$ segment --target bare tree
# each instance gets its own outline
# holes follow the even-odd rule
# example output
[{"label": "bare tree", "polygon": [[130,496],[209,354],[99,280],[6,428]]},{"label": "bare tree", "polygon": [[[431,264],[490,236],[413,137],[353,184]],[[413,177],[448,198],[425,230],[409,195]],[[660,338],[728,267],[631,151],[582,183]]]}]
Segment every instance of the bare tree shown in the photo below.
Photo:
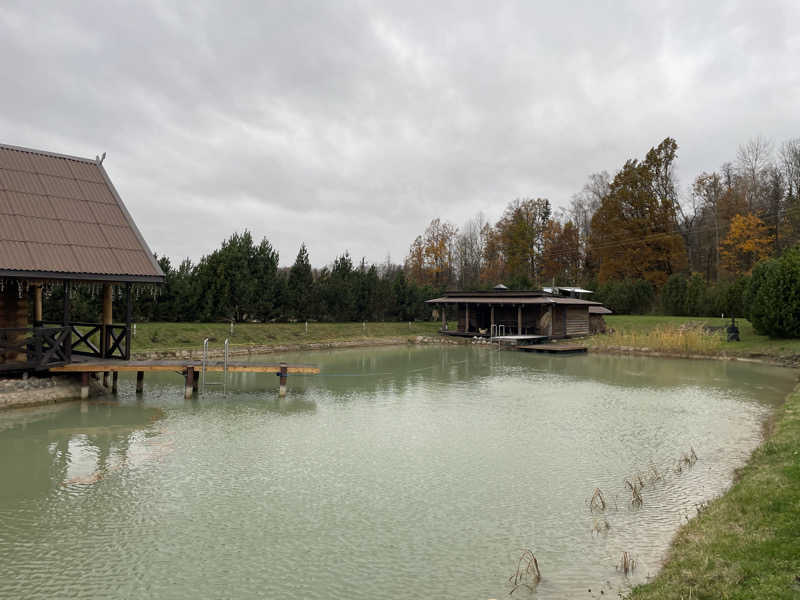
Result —
[{"label": "bare tree", "polygon": [[772,143],[767,139],[761,136],[757,136],[738,148],[737,156],[737,171],[744,181],[746,188],[746,196],[748,208],[751,212],[764,208],[767,185],[765,179],[768,170],[772,163]]}]

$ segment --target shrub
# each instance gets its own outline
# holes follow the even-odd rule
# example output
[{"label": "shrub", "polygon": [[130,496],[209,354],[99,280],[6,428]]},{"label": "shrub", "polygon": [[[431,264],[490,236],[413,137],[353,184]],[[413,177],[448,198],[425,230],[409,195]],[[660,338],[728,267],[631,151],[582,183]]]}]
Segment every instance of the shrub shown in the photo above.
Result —
[{"label": "shrub", "polygon": [[661,307],[663,312],[668,315],[682,316],[686,314],[687,286],[687,281],[685,276],[681,274],[673,274],[668,279],[661,291]]},{"label": "shrub", "polygon": [[779,258],[761,262],[754,268],[747,292],[746,299],[749,316],[755,330],[759,333],[773,337],[790,338],[800,337],[800,248],[795,248],[786,252]]},{"label": "shrub", "polygon": [[597,290],[596,299],[618,314],[642,314],[650,312],[653,304],[654,290],[651,284],[645,280],[639,279],[626,279],[624,280],[610,280],[600,286]]}]

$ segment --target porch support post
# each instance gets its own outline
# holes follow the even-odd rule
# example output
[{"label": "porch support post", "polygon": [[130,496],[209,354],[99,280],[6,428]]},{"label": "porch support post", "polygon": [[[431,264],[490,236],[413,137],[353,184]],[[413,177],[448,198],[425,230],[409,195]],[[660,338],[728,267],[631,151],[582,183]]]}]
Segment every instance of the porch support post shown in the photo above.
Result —
[{"label": "porch support post", "polygon": [[522,335],[522,305],[517,306],[517,335]]},{"label": "porch support post", "polygon": [[68,326],[70,322],[70,281],[65,279],[63,286],[63,325]]},{"label": "porch support post", "polygon": [[118,391],[118,371],[113,371],[112,376],[112,393],[117,395]]},{"label": "porch support post", "polygon": [[34,294],[34,314],[33,312],[34,327],[41,327],[43,319],[42,294],[42,284],[34,284],[33,288]]},{"label": "porch support post", "polygon": [[126,320],[126,331],[125,360],[130,360],[131,353],[132,329],[133,308],[132,297],[132,284],[127,282],[126,289],[126,299],[127,303]]},{"label": "porch support post", "polygon": [[490,309],[490,337],[492,337],[495,333],[494,328],[495,330],[495,312],[493,304]]},{"label": "porch support post", "polygon": [[466,311],[465,328],[465,332],[468,333],[470,328],[470,318],[469,303],[466,303]]},{"label": "porch support post", "polygon": [[112,309],[113,291],[112,284],[106,282],[103,286],[103,309],[101,335],[101,354],[103,358],[107,357],[110,335],[107,326],[112,324],[113,320],[112,315]]},{"label": "porch support post", "polygon": [[446,306],[445,304],[441,304],[442,322],[442,332],[446,331],[447,327],[446,314]]}]

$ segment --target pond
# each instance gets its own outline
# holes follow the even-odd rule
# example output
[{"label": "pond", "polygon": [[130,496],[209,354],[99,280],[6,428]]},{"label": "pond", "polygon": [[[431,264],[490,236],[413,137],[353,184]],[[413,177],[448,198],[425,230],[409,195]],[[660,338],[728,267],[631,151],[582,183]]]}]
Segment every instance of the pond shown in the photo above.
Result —
[{"label": "pond", "polygon": [[[588,355],[564,357],[501,352],[482,347],[421,347],[413,346],[283,355],[282,360],[318,364],[321,375],[290,377],[287,397],[278,398],[276,376],[236,373],[222,392],[221,375],[209,374],[205,393],[186,401],[180,376],[146,374],[144,395],[136,398],[133,379],[121,376],[119,401],[79,402],[0,414],[0,598],[406,598],[501,598],[513,590],[509,581],[524,548],[534,551],[542,574],[535,598],[608,597],[656,572],[675,531],[707,501],[723,492],[760,439],[763,420],[794,386],[793,371],[752,364]],[[616,569],[623,551],[633,555],[637,568],[627,577]],[[588,503],[596,487],[602,491],[607,510],[592,513]],[[632,505],[626,478],[636,486],[642,478],[641,505]],[[530,597],[528,589],[517,589],[513,597]]]}]

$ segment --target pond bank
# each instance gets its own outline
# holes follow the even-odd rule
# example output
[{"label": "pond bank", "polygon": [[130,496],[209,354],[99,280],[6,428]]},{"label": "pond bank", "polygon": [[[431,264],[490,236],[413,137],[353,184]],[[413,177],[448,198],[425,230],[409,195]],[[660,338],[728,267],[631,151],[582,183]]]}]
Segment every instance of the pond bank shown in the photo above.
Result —
[{"label": "pond bank", "polygon": [[[424,336],[420,335],[409,337],[366,338],[336,341],[299,343],[295,344],[230,346],[229,356],[243,356],[336,349],[416,344],[443,344],[450,345],[467,343],[463,340],[439,336]],[[173,358],[196,360],[202,359],[203,353],[201,349],[172,349],[154,350],[143,352],[134,352],[132,360],[153,360]],[[219,358],[224,356],[224,348],[216,347],[210,347],[208,357]]]},{"label": "pond bank", "polygon": [[773,355],[765,353],[751,353],[747,355],[734,355],[721,351],[716,353],[702,354],[687,353],[675,351],[657,349],[648,347],[626,346],[598,346],[588,345],[588,351],[594,353],[618,355],[627,355],[669,358],[675,358],[709,360],[719,360],[757,363],[790,368],[800,368],[800,355]]},{"label": "pond bank", "polygon": [[746,466],[737,472],[734,484],[727,493],[703,507],[698,507],[698,516],[682,527],[676,535],[665,563],[657,576],[649,583],[635,588],[629,598],[636,600],[661,600],[678,597],[705,598],[797,598],[800,594],[800,555],[797,551],[797,528],[800,521],[800,384],[776,412],[766,439],[754,452]]},{"label": "pond bank", "polygon": [[[13,379],[0,379],[0,410],[37,406],[75,400],[79,399],[81,386],[78,378],[66,376],[51,376],[49,377],[33,377]],[[107,394],[108,390],[94,380],[90,380],[90,397]]]}]

